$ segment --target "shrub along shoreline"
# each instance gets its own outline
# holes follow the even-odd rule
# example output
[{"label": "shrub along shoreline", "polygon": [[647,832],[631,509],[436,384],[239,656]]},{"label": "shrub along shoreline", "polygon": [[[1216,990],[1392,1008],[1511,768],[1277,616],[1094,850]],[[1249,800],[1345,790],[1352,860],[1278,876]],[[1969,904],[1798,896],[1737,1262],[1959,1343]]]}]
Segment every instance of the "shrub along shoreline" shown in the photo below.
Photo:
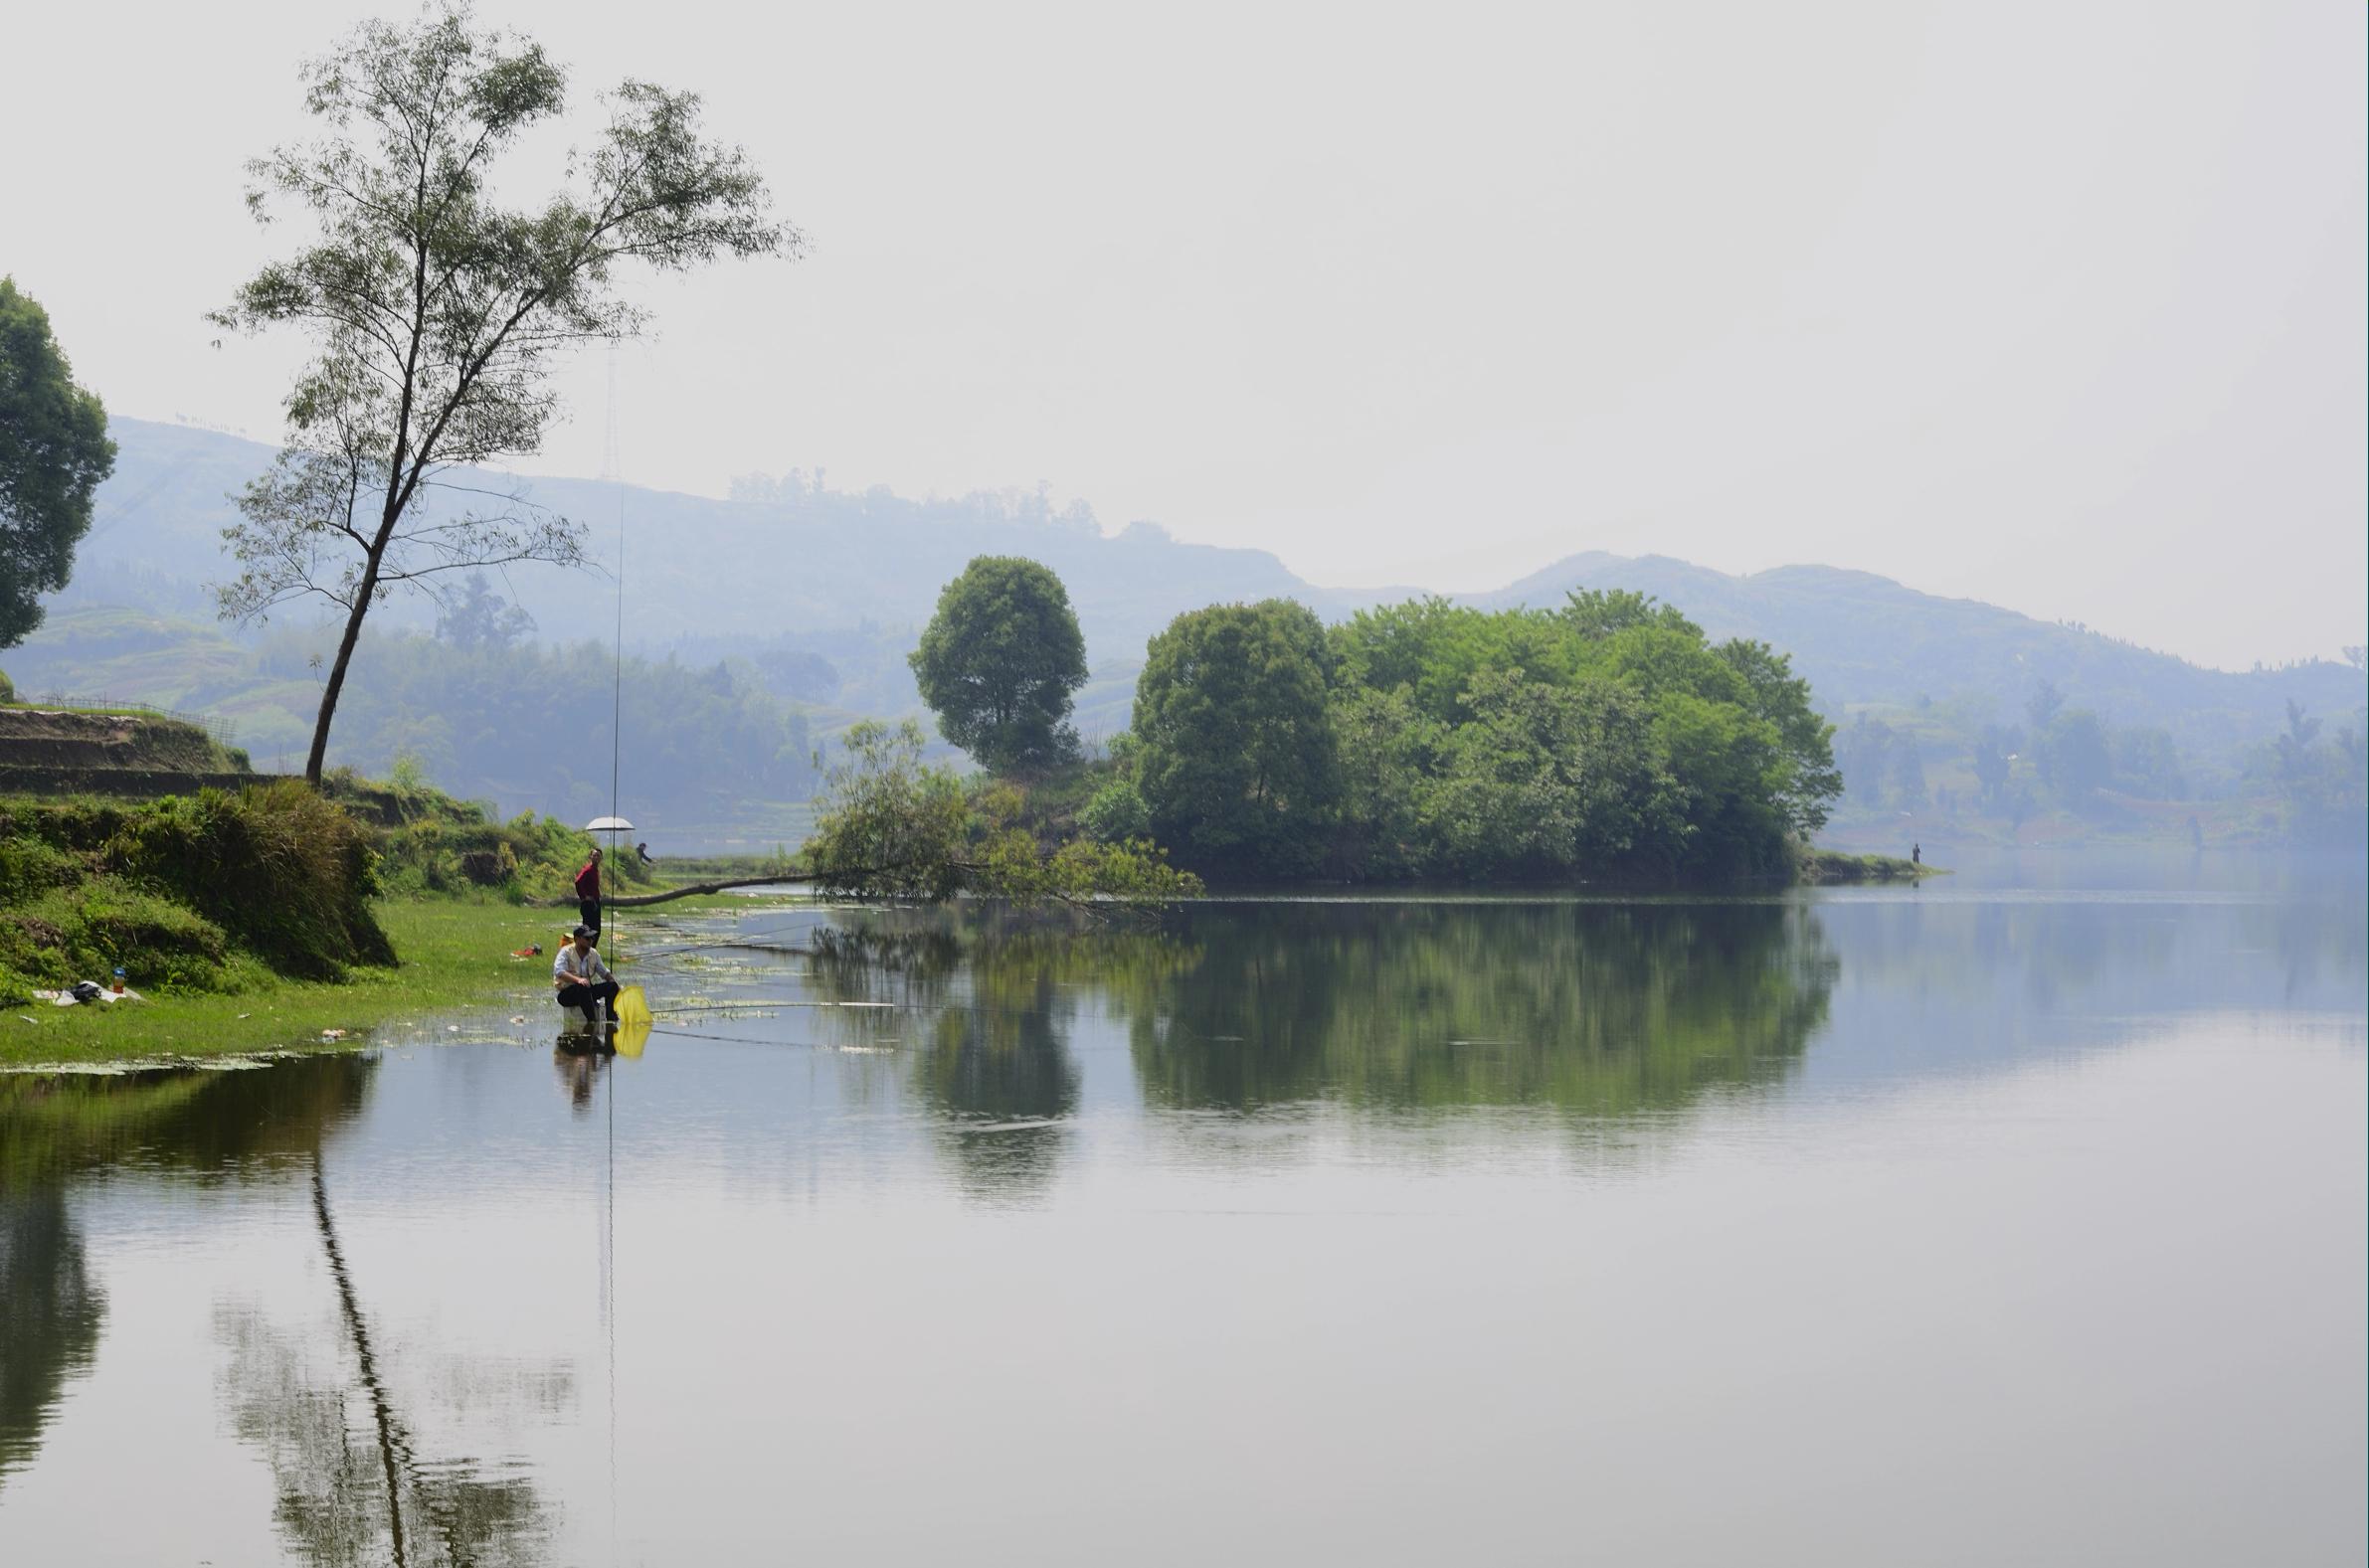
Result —
[{"label": "shrub along shoreline", "polygon": [[[0,1067],[204,1058],[267,1050],[358,1049],[402,1037],[403,1026],[497,1002],[507,1013],[547,1002],[547,959],[511,959],[509,951],[534,943],[553,947],[556,925],[550,913],[479,900],[377,900],[371,912],[401,958],[386,966],[349,966],[338,979],[296,979],[254,968],[239,973],[237,989],[207,990],[133,982],[146,1001],[70,1007],[13,1003],[0,1012]],[[323,1040],[326,1030],[343,1031],[341,1039]]]},{"label": "shrub along shoreline", "polygon": [[[397,784],[398,825],[376,826],[298,782],[278,781],[235,791],[214,789],[156,799],[0,797],[0,1063],[90,1061],[137,1055],[197,1055],[319,1044],[323,1029],[362,1031],[396,1016],[495,999],[541,999],[543,968],[508,954],[533,943],[550,952],[565,921],[528,901],[561,893],[594,844],[587,834],[529,813],[506,823],[411,782]],[[31,992],[107,978],[118,965],[146,1002],[59,1008],[33,1002]],[[612,884],[628,888],[649,879],[636,867],[621,867]]]}]

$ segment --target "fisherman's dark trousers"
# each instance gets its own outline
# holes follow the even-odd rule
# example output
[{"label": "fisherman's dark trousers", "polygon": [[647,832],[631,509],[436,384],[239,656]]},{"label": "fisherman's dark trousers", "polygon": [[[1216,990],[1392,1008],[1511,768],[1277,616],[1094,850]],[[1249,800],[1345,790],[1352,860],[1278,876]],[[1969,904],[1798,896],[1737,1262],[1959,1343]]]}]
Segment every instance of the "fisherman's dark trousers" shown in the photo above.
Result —
[{"label": "fisherman's dark trousers", "polygon": [[561,988],[556,993],[557,1004],[562,1007],[579,1006],[596,1019],[604,1006],[613,1020],[616,1016],[615,1002],[620,990],[619,982],[608,980],[594,984],[574,983]]},{"label": "fisherman's dark trousers", "polygon": [[597,936],[602,929],[602,901],[596,897],[579,899],[580,921]]}]

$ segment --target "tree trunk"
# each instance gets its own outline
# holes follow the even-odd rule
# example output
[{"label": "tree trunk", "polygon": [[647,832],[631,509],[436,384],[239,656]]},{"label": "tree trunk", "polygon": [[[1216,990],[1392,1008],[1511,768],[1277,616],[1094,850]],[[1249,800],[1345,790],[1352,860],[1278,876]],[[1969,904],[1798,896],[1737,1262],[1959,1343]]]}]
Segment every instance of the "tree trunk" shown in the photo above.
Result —
[{"label": "tree trunk", "polygon": [[374,553],[362,580],[335,658],[324,686],[305,772],[306,783],[318,789],[323,772],[326,747],[334,712],[375,587],[378,559]]},{"label": "tree trunk", "polygon": [[[815,880],[810,873],[797,873],[730,878],[716,881],[683,885],[648,894],[608,897],[604,906],[612,909],[646,907],[689,896],[720,893],[735,888],[804,883]],[[551,907],[563,907],[567,900]]]}]

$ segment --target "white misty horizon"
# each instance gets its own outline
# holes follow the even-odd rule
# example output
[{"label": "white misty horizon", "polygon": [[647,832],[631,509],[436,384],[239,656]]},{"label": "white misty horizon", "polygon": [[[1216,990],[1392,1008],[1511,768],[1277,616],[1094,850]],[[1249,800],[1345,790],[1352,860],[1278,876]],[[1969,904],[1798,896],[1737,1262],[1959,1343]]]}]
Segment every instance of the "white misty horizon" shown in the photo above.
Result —
[{"label": "white misty horizon", "polygon": [[[630,72],[705,93],[714,130],[747,145],[816,249],[802,263],[724,267],[648,291],[661,336],[620,356],[623,471],[655,488],[721,496],[735,473],[823,464],[840,486],[948,496],[1055,481],[1111,519],[1151,519],[1187,541],[1264,548],[1315,585],[1485,590],[1578,550],[1667,555],[1729,573],[1827,563],[2104,631],[2217,668],[2283,662],[2369,640],[2369,332],[2367,19],[2360,7],[2152,5],[1469,8],[1452,19],[1348,8],[1205,9],[1182,27],[1051,6],[755,17],[717,0],[680,0],[662,24],[614,0],[484,0],[480,19],[529,31],[572,68],[580,100]],[[75,156],[20,160],[7,270],[48,309],[79,376],[122,415],[193,413],[273,440],[294,341],[227,340],[201,318],[291,232],[257,233],[240,206],[241,161],[305,133],[293,68],[361,18],[409,4],[259,0],[233,29],[186,7],[145,14],[127,52],[119,13],[43,7],[11,33],[38,70],[0,103],[0,137],[42,148],[70,125]],[[607,364],[595,355],[563,378],[573,413],[530,471],[601,471]]]}]

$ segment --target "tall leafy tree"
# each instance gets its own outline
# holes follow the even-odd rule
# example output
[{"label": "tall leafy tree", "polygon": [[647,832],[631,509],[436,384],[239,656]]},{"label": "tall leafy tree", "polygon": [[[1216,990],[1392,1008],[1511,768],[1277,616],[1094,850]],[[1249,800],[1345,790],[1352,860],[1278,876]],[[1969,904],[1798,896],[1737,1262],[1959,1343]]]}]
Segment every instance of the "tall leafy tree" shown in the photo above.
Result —
[{"label": "tall leafy tree", "polygon": [[250,207],[262,221],[291,205],[315,230],[302,250],[260,270],[213,319],[236,329],[295,324],[316,346],[286,400],[291,438],[273,468],[241,496],[242,521],[224,532],[241,575],[217,590],[224,617],[251,620],[291,600],[321,598],[343,614],[344,632],[326,677],[305,773],[317,783],[348,667],[369,610],[398,588],[433,588],[437,574],[524,560],[578,563],[580,532],[564,518],[448,478],[455,467],[535,452],[559,405],[550,380],[556,358],[572,347],[634,335],[645,317],[616,291],[626,268],[676,271],[719,259],[798,251],[802,237],[771,217],[767,189],[742,152],[701,135],[698,97],[631,79],[607,96],[608,118],[589,149],[571,155],[568,188],[533,207],[505,207],[491,189],[496,166],[523,134],[564,111],[566,75],[532,40],[475,28],[464,5],[448,5],[408,27],[371,21],[303,72],[307,108],[323,128],[319,140],[281,148],[251,165]]},{"label": "tall leafy tree", "polygon": [[112,469],[116,448],[106,434],[106,418],[99,398],[75,383],[68,360],[55,341],[47,312],[6,277],[0,277],[0,647],[14,646],[40,625],[44,613],[38,596],[64,587],[69,580],[75,547],[91,525],[93,492]]},{"label": "tall leafy tree", "polygon": [[942,735],[994,773],[1031,772],[1075,756],[1077,736],[1068,722],[1074,693],[1088,678],[1084,642],[1064,587],[1052,570],[1022,557],[977,557],[942,592],[936,610],[910,660],[923,699],[937,714]]},{"label": "tall leafy tree", "polygon": [[1525,680],[1520,670],[1481,672],[1465,698],[1469,720],[1448,733],[1440,778],[1426,800],[1426,815],[1445,863],[1470,876],[1517,879],[1610,870],[1638,857],[1674,858],[1683,830],[1678,786],[1658,767],[1647,704],[1616,682],[1589,679],[1569,688]]},{"label": "tall leafy tree", "polygon": [[1271,600],[1250,606],[1219,606],[1180,615],[1148,644],[1146,664],[1138,683],[1132,730],[1138,744],[1140,788],[1151,807],[1156,830],[1187,863],[1289,876],[1313,869],[1325,851],[1340,791],[1337,748],[1328,701],[1326,634],[1315,614],[1292,601]]}]

